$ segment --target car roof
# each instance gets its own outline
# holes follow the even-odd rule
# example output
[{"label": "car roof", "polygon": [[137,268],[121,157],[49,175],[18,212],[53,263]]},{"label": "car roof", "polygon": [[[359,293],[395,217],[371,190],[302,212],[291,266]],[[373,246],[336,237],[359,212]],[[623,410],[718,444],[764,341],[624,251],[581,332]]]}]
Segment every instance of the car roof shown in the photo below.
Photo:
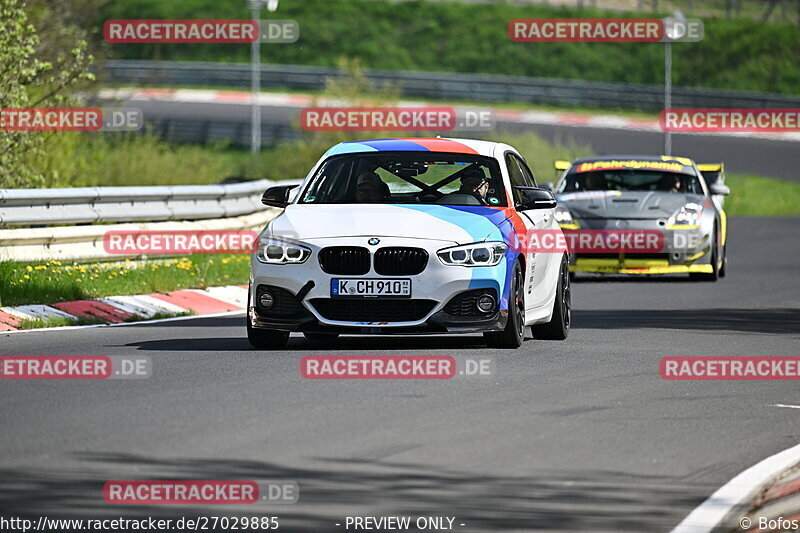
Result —
[{"label": "car roof", "polygon": [[649,171],[667,171],[680,173],[686,175],[696,176],[700,175],[696,169],[694,161],[688,158],[676,156],[634,155],[604,155],[604,156],[580,158],[572,162],[565,176],[583,172],[590,172],[596,170],[627,169],[643,169]]},{"label": "car roof", "polygon": [[445,153],[458,153],[473,154],[491,157],[494,153],[495,149],[500,143],[471,139],[449,138],[392,138],[351,141],[339,143],[328,150],[323,157],[344,154],[387,151],[395,152],[402,151],[425,151]]},{"label": "car roof", "polygon": [[[578,163],[600,161],[623,160],[652,161],[677,161],[690,167],[693,162],[690,158],[679,156],[653,155],[623,155],[606,155],[590,157],[580,158],[573,161],[573,165]],[[684,163],[689,161],[689,164]]]}]

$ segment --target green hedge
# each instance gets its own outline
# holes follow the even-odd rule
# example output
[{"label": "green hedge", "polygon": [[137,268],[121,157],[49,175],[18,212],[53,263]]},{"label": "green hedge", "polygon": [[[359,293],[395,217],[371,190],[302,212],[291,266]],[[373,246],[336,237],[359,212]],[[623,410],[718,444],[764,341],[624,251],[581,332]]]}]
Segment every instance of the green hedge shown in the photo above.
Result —
[{"label": "green hedge", "polygon": [[[333,66],[341,56],[358,57],[366,68],[470,72],[654,84],[663,83],[663,45],[651,43],[514,43],[507,37],[507,21],[516,18],[593,16],[621,16],[617,13],[589,10],[580,11],[542,6],[520,6],[503,2],[482,4],[414,1],[396,2],[385,0],[283,0],[274,16],[264,11],[262,17],[297,19],[301,26],[301,37],[299,43],[262,46],[263,62]],[[800,31],[789,23],[761,23],[749,20],[706,19],[706,36],[701,43],[681,43],[674,46],[674,83],[679,86],[716,88],[800,94]],[[108,3],[102,20],[113,18],[250,18],[244,0],[183,0],[177,3],[160,0],[130,0]],[[225,61],[249,61],[249,45],[168,44],[164,45],[108,45],[113,58]]]}]

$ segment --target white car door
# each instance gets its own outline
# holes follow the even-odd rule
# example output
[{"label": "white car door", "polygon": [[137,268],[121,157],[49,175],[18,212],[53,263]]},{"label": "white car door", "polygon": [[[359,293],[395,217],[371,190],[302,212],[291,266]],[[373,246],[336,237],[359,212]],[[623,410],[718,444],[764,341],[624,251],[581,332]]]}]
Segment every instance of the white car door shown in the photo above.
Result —
[{"label": "white car door", "polygon": [[[554,285],[554,279],[557,274],[560,264],[561,254],[548,252],[532,252],[527,244],[525,248],[526,268],[526,310],[531,310],[539,308],[547,304]],[[513,151],[506,151],[504,158],[509,175],[510,183],[512,187],[512,196],[516,205],[521,200],[519,193],[514,191],[513,186],[535,187],[536,184],[532,173],[522,157]],[[530,236],[531,232],[538,230],[559,231],[559,227],[555,219],[553,209],[527,209],[518,210]]]}]

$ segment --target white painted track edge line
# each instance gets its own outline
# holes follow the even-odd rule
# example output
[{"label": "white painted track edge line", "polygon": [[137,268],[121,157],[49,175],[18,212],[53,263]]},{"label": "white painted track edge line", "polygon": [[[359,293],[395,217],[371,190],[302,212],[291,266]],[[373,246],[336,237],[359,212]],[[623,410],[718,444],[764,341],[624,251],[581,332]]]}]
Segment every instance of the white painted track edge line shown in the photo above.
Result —
[{"label": "white painted track edge line", "polygon": [[768,406],[772,407],[789,408],[796,409],[800,409],[800,405],[782,404],[778,403],[780,404],[771,404]]},{"label": "white painted track edge line", "polygon": [[671,533],[709,533],[722,524],[721,523],[736,507],[742,505],[748,497],[752,497],[767,482],[788,468],[800,462],[800,444],[768,457],[755,465],[742,472],[721,487],[700,505],[691,512]]}]

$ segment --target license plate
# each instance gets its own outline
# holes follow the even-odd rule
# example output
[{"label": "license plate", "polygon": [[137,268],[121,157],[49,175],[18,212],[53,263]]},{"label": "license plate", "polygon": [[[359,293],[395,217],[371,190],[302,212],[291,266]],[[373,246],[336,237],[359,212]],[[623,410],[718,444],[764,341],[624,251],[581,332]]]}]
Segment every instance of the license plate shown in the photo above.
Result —
[{"label": "license plate", "polygon": [[349,296],[354,297],[358,296],[371,297],[411,297],[411,279],[384,279],[362,278],[350,278],[346,279],[338,278],[331,279],[331,296],[336,297],[340,297]]}]

